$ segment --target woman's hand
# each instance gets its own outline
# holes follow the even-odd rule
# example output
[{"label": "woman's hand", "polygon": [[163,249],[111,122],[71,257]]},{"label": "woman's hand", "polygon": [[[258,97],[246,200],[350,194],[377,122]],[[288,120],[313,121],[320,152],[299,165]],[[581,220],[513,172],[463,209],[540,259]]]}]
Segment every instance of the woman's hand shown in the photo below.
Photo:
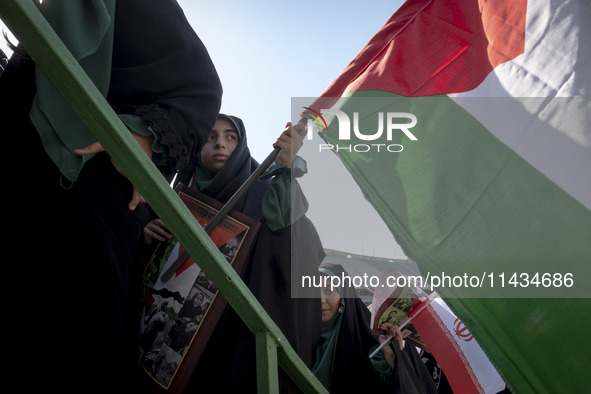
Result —
[{"label": "woman's hand", "polygon": [[143,230],[143,234],[144,240],[147,245],[151,244],[153,240],[161,241],[165,241],[173,237],[161,219],[153,219],[145,226]]},{"label": "woman's hand", "polygon": [[283,164],[291,168],[292,163],[301,147],[302,147],[304,138],[307,133],[305,125],[299,123],[294,126],[292,126],[291,122],[288,122],[285,129],[273,145],[274,149],[278,147],[281,149],[275,161],[280,164]]},{"label": "woman's hand", "polygon": [[[152,146],[155,138],[151,136],[142,136],[130,130],[131,134],[151,160],[152,154]],[[93,154],[105,151],[100,142],[96,142],[83,148],[74,150],[75,155],[86,155]],[[147,202],[146,201],[134,186],[133,191],[132,198],[128,206],[130,210],[135,210],[138,204]],[[122,176],[126,177],[125,175],[116,163],[112,159],[112,162],[115,168]]]},{"label": "woman's hand", "polygon": [[387,336],[390,336],[399,343],[400,350],[403,350],[404,346],[404,342],[399,326],[396,324],[387,323],[383,323],[379,328],[387,332]]}]

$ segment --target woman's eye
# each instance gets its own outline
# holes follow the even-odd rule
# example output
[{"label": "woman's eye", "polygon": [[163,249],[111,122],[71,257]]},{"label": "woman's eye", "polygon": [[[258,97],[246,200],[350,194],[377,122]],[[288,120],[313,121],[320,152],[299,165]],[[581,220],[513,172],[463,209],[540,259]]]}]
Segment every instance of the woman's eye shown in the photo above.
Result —
[{"label": "woman's eye", "polygon": [[322,288],[322,295],[326,298],[336,298],[338,295],[338,291],[335,289],[326,288]]}]

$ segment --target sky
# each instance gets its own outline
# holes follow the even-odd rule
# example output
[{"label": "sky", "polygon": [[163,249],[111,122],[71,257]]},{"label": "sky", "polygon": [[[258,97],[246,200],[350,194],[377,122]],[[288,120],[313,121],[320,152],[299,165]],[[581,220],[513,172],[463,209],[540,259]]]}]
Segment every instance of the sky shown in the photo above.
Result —
[{"label": "sky", "polygon": [[[244,1],[232,0],[228,1],[178,0],[192,26],[207,48],[221,79],[224,91],[221,111],[242,118],[246,126],[251,153],[260,163],[272,150],[272,145],[287,123],[292,115],[292,98],[315,97],[321,94],[389,18],[401,4],[403,0],[373,0],[369,2],[345,0],[300,0],[296,2],[261,0]],[[310,204],[308,215],[317,228],[325,247],[356,254],[399,259],[406,257],[373,208],[366,203],[358,187],[337,159],[330,165],[313,166],[314,157],[306,157],[302,148],[302,156],[309,164],[309,173],[299,180]]]}]

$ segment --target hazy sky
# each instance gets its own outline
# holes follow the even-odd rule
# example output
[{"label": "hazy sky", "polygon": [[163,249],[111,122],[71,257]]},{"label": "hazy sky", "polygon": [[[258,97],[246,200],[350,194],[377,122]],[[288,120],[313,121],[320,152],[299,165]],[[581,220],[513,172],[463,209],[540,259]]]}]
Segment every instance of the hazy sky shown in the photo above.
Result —
[{"label": "hazy sky", "polygon": [[[252,155],[261,162],[271,151],[273,143],[291,117],[292,97],[314,97],[320,95],[402,3],[402,0],[373,0],[369,1],[331,0],[300,0],[295,2],[263,0],[243,1],[228,1],[178,0],[188,19],[206,46],[216,66],[224,88],[222,112],[241,117],[245,123]],[[309,215],[318,229],[325,247],[366,255],[393,258],[405,257],[373,209],[367,206],[357,186],[349,178],[339,161],[329,167],[324,164],[319,168],[309,167],[319,178],[305,176],[301,182],[310,203]]]}]

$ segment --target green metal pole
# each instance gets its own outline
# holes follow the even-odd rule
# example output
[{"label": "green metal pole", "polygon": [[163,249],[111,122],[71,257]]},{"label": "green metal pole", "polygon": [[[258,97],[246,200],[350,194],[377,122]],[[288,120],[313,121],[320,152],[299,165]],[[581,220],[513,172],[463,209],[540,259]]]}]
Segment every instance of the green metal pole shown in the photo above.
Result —
[{"label": "green metal pole", "polygon": [[279,393],[277,358],[277,345],[272,337],[266,332],[260,332],[256,334],[256,351],[257,357],[256,361],[257,367],[257,392],[261,394],[264,393]]}]

